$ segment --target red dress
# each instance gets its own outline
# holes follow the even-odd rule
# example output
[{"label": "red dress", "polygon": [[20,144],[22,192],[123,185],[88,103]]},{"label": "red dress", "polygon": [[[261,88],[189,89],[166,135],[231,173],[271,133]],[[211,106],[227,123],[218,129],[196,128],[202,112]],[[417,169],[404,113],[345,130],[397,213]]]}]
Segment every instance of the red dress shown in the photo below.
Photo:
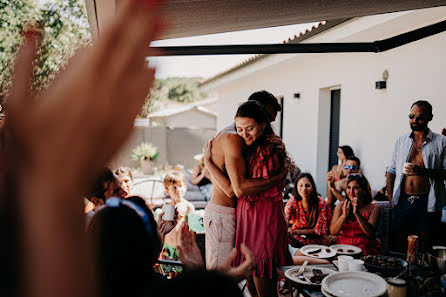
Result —
[{"label": "red dress", "polygon": [[[363,255],[375,254],[379,254],[378,250],[380,247],[380,242],[376,239],[370,239],[364,232],[360,226],[358,221],[354,219],[354,221],[346,219],[342,227],[340,234],[337,239],[337,244],[346,244],[356,246],[362,249]],[[373,208],[372,203],[369,208],[363,213],[361,213],[367,221],[369,217]]]},{"label": "red dress", "polygon": [[[332,217],[332,213],[330,208],[322,197],[318,196],[319,201],[318,204],[318,217],[316,223],[313,228],[316,234],[312,235],[307,235],[305,238],[298,235],[293,235],[293,237],[304,245],[311,244],[322,244],[322,240],[324,236],[329,235],[329,228],[331,221]],[[310,228],[307,222],[307,218],[301,201],[297,201],[293,195],[288,201],[285,207],[285,214],[287,222],[293,226],[290,227],[294,230],[302,229],[306,229]]]},{"label": "red dress", "polygon": [[[255,195],[251,195],[239,198],[236,210],[237,221],[236,242],[237,253],[234,263],[234,267],[244,262],[244,259],[240,252],[240,247],[243,242],[249,248],[255,257],[257,266],[254,276],[272,279],[276,272],[277,266],[289,265],[292,263],[291,256],[288,250],[287,235],[287,225],[284,214],[284,208],[282,191],[284,187],[284,181],[261,193]],[[267,146],[262,147],[258,146],[256,152],[250,159],[249,165],[248,169],[252,178],[259,178],[268,179],[279,167],[277,156],[271,154],[271,147]]]}]

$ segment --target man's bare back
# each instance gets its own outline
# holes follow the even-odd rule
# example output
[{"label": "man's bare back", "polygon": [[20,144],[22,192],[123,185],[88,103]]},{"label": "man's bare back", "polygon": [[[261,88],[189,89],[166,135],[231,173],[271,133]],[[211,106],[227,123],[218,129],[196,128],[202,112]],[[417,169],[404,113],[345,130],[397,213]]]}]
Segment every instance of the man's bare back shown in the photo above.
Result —
[{"label": "man's bare back", "polygon": [[[404,190],[406,194],[413,195],[417,195],[429,193],[430,188],[430,184],[428,176],[418,175],[406,175],[404,182]],[[410,155],[409,162],[420,167],[425,168],[422,153],[422,146],[425,140],[426,139],[420,138],[422,139],[414,139],[413,147]]]},{"label": "man's bare back", "polygon": [[[213,163],[222,171],[227,175],[225,164],[225,154],[224,150],[228,145],[235,146],[240,146],[240,150],[243,145],[243,141],[237,134],[235,130],[234,125],[231,125],[222,130],[214,139],[211,151],[212,156],[211,158]],[[216,184],[214,180],[212,180],[214,185],[213,190],[212,197],[210,201],[215,204],[230,207],[235,207],[236,203],[236,199],[235,195],[230,197]]]}]

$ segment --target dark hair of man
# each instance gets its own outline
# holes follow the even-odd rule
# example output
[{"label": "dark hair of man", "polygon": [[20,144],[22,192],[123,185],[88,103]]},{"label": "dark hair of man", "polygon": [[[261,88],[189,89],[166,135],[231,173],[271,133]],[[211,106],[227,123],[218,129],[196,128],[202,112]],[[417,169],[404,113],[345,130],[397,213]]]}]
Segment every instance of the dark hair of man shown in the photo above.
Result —
[{"label": "dark hair of man", "polygon": [[358,167],[360,167],[361,161],[360,163],[360,159],[355,156],[348,156],[346,159],[346,161],[349,160],[355,161],[356,162]]},{"label": "dark hair of man", "polygon": [[277,112],[281,111],[281,107],[276,97],[270,93],[264,90],[253,93],[249,96],[248,101],[256,101],[266,106],[268,105],[273,107]]},{"label": "dark hair of man", "polygon": [[307,178],[312,186],[312,191],[310,194],[309,204],[308,223],[308,227],[313,229],[317,222],[318,218],[318,214],[319,200],[315,183],[313,178],[311,174],[304,172],[306,173],[301,173],[297,178],[294,184],[293,193],[293,195],[297,201],[303,200],[302,199],[298,192],[297,185],[300,179],[305,178]]},{"label": "dark hair of man", "polygon": [[92,184],[90,192],[85,195],[88,200],[90,200],[94,197],[101,198],[105,200],[105,198],[104,194],[108,187],[114,180],[115,177],[113,173],[109,168],[105,167],[104,167],[99,175],[96,179],[94,183]]},{"label": "dark hair of man", "polygon": [[132,209],[127,206],[122,204],[118,207],[105,207],[99,210],[93,217],[89,225],[87,230],[91,243],[97,252],[95,259],[95,272],[99,281],[98,286],[101,297],[141,296],[154,278],[153,266],[161,250],[161,241],[157,231],[157,226],[152,213],[145,204],[144,200],[139,197],[134,196],[125,199],[134,203],[144,210],[148,216],[151,227],[155,232],[149,234],[143,221],[139,215]]},{"label": "dark hair of man", "polygon": [[354,154],[353,150],[350,146],[346,145],[342,145],[344,146],[339,146],[339,147],[343,152],[346,158],[351,157],[349,156],[354,156]]},{"label": "dark hair of man", "polygon": [[357,174],[357,175],[352,174],[348,177],[347,182],[347,186],[351,181],[356,181],[361,189],[363,194],[359,197],[358,197],[360,205],[361,206],[367,205],[371,203],[372,201],[372,197],[370,185],[368,181],[365,176]]},{"label": "dark hair of man", "polygon": [[423,100],[419,100],[415,102],[411,105],[411,108],[416,105],[417,106],[426,108],[425,109],[427,114],[432,115],[433,115],[432,105],[427,101]]}]

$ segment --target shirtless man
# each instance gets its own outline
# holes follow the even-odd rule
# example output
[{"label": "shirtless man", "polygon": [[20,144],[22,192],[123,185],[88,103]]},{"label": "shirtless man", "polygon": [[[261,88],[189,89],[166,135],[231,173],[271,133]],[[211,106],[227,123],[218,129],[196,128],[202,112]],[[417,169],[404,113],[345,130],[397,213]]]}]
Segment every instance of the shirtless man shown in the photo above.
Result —
[{"label": "shirtless man", "polygon": [[[432,106],[426,101],[416,101],[410,108],[409,121],[412,132],[399,137],[395,144],[391,164],[387,167],[386,180],[387,194],[392,208],[392,237],[395,241],[393,248],[403,252],[407,247],[407,236],[411,234],[419,235],[421,249],[425,250],[432,246],[433,234],[440,224],[440,211],[446,204],[446,190],[444,182],[446,178],[446,137],[432,132],[428,127],[428,123],[433,119]],[[406,168],[402,168],[407,161]]]},{"label": "shirtless man", "polygon": [[[242,138],[238,136],[234,124],[232,124],[221,131],[212,142],[212,148],[209,150],[205,150],[204,158],[205,166],[209,170],[214,187],[212,197],[205,210],[204,224],[205,224],[205,234],[206,265],[207,269],[214,269],[221,266],[233,248],[235,243],[236,221],[235,209],[236,203],[236,197],[241,197],[250,194],[262,192],[274,185],[283,180],[287,173],[286,168],[278,175],[267,180],[247,178],[245,162],[242,152],[244,146],[244,142]],[[261,91],[251,95],[249,100],[255,100],[260,102],[265,105],[272,121],[274,121],[277,113],[281,108],[276,98],[271,94],[265,91]],[[224,184],[218,184],[222,179],[215,176],[222,175],[222,171],[226,173],[230,181]]]}]

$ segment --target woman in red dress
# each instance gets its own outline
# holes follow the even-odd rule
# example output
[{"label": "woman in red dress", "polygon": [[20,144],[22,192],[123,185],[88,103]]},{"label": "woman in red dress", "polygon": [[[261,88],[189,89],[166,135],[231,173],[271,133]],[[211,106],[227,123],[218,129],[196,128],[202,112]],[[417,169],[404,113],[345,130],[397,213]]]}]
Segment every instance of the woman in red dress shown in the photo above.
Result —
[{"label": "woman in red dress", "polygon": [[363,255],[374,254],[378,254],[378,250],[380,245],[375,236],[375,231],[379,222],[380,212],[379,206],[372,204],[372,198],[369,184],[366,178],[361,175],[349,175],[347,182],[347,187],[346,192],[347,196],[343,203],[338,204],[334,210],[332,222],[330,228],[331,235],[336,235],[340,234],[337,239],[337,244],[347,244],[356,246],[362,249]]},{"label": "woman in red dress", "polygon": [[[241,244],[244,243],[252,252],[256,259],[256,269],[252,280],[248,280],[250,292],[254,295],[265,296],[277,296],[276,282],[277,276],[276,271],[279,266],[292,264],[291,256],[288,251],[287,234],[287,225],[284,214],[283,194],[284,182],[282,182],[261,193],[238,198],[236,213],[237,218],[236,243],[237,254],[234,260],[234,267],[245,261],[240,251]],[[249,177],[267,179],[278,174],[284,166],[291,168],[291,161],[287,155],[284,144],[280,138],[273,133],[267,112],[262,105],[254,101],[248,101],[240,106],[235,117],[235,122],[238,135],[243,139],[246,145],[245,154],[245,160],[247,160],[247,169]],[[253,282],[255,287],[251,287]]]},{"label": "woman in red dress", "polygon": [[285,215],[289,226],[288,233],[302,245],[313,244],[323,244],[323,241],[328,234],[329,236],[329,228],[332,217],[331,209],[322,197],[318,196],[315,183],[313,177],[308,173],[302,173],[296,180],[293,192],[293,196],[289,199],[285,207]]}]

